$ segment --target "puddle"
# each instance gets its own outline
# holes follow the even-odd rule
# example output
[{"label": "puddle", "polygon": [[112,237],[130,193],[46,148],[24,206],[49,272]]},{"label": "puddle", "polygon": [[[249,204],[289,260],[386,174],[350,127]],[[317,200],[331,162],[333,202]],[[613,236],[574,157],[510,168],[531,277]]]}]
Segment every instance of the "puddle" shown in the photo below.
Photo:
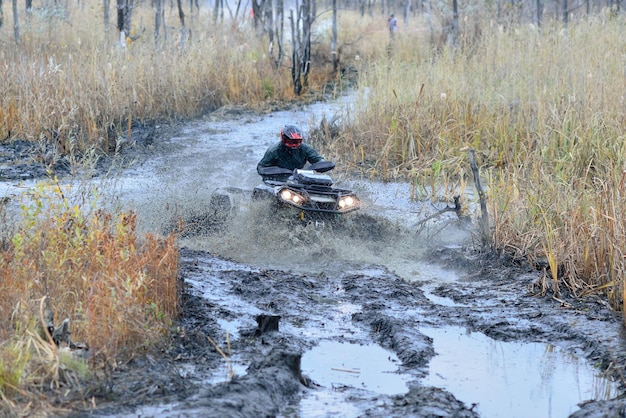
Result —
[{"label": "puddle", "polygon": [[408,389],[406,383],[410,377],[397,373],[397,366],[400,362],[394,353],[376,345],[364,345],[327,341],[322,341],[319,345],[303,355],[301,364],[302,372],[318,384],[328,389],[347,386],[389,395],[406,393]]},{"label": "puddle", "polygon": [[302,373],[310,378],[322,387],[311,391],[300,401],[298,417],[337,416],[345,417],[356,416],[362,413],[344,397],[354,396],[354,392],[346,389],[351,388],[381,394],[389,395],[402,394],[408,392],[407,383],[413,378],[398,372],[398,366],[400,362],[395,354],[377,345],[363,345],[330,341],[322,341],[319,345],[303,354],[301,364]]},{"label": "puddle", "polygon": [[614,382],[599,376],[599,372],[584,361],[552,345],[540,343],[498,342],[480,333],[470,333],[459,327],[446,327],[441,329],[425,328],[419,330],[434,339],[434,349],[437,354],[429,363],[429,375],[420,382],[424,385],[444,388],[468,406],[478,404],[474,409],[484,418],[507,417],[565,417],[579,409],[578,404],[587,400],[607,400],[618,395],[618,387]]}]

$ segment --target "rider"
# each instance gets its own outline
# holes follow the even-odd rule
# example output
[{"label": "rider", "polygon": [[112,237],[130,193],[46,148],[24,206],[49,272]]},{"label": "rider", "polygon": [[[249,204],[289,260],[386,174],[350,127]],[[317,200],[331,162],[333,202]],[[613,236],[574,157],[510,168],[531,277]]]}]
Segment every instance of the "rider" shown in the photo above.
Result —
[{"label": "rider", "polygon": [[280,133],[281,141],[269,147],[260,161],[257,166],[257,172],[262,176],[262,168],[275,166],[290,170],[301,169],[308,162],[314,164],[325,159],[312,147],[303,143],[303,134],[299,127],[295,125],[289,124],[282,127]]}]

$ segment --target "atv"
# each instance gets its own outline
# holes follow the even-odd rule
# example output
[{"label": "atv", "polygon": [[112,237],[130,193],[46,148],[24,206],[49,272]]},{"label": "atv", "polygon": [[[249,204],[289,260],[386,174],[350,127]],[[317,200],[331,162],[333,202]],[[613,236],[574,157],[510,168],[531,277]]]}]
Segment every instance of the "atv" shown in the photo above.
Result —
[{"label": "atv", "polygon": [[256,199],[265,198],[273,199],[278,206],[295,212],[298,218],[303,221],[310,220],[325,220],[360,209],[360,200],[353,191],[334,187],[332,178],[325,173],[335,168],[335,164],[329,161],[321,161],[303,169],[290,170],[279,167],[267,167],[259,169],[264,182],[254,188],[252,197]]}]

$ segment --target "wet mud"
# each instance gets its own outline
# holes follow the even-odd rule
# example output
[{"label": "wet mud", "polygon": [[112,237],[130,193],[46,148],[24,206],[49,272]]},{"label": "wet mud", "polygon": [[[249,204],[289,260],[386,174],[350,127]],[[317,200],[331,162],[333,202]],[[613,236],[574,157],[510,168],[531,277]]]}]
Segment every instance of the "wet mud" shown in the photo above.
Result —
[{"label": "wet mud", "polygon": [[[262,203],[244,208],[240,215],[226,217],[201,207],[184,215],[180,254],[181,316],[169,341],[156,353],[141,354],[91,383],[85,399],[57,398],[55,416],[153,417],[487,417],[568,416],[579,418],[626,416],[626,401],[622,398],[626,355],[620,315],[611,311],[599,297],[575,298],[564,289],[557,299],[540,273],[521,262],[476,246],[471,225],[461,224],[452,215],[434,229],[432,235],[407,228],[405,224],[389,218],[377,208],[352,214],[340,222],[320,228],[309,225],[295,225],[269,213]],[[607,387],[604,393],[589,395],[576,387],[568,405],[558,411],[549,406],[538,414],[528,408],[531,400],[510,409],[489,411],[484,407],[493,384],[489,379],[477,382],[484,397],[467,400],[445,385],[429,385],[427,378],[436,371],[430,369],[439,354],[431,330],[460,330],[468,335],[480,334],[494,343],[544,343],[550,352],[557,348],[592,368]],[[148,130],[141,144],[127,154],[147,162],[186,148],[182,145],[153,138],[154,130]],[[178,224],[178,213],[169,213],[162,226],[164,233]],[[372,376],[367,373],[376,365],[386,366]],[[174,136],[178,131],[171,126],[162,135]],[[470,356],[454,367],[471,366]],[[360,353],[365,357],[364,363],[351,363]],[[21,178],[17,167],[9,172],[12,178]],[[454,368],[444,378],[455,380]],[[311,355],[321,347],[331,351]],[[258,155],[250,152],[246,158],[256,160]],[[510,380],[521,380],[525,376],[513,375]],[[542,371],[549,380],[550,369]],[[175,157],[167,165],[177,165]]]},{"label": "wet mud", "polygon": [[[432,249],[423,256],[460,273],[456,283],[438,285],[432,292],[453,301],[454,306],[444,306],[427,299],[419,283],[406,281],[382,266],[340,264],[316,274],[297,274],[292,271],[257,269],[200,251],[181,248],[181,279],[185,284],[184,310],[179,329],[168,351],[152,364],[134,364],[130,369],[152,368],[153,376],[137,374],[144,387],[159,388],[142,396],[130,396],[128,381],[133,372],[118,376],[119,384],[111,387],[119,399],[88,413],[98,416],[211,416],[238,417],[268,416],[473,417],[481,416],[479,403],[463,402],[448,391],[420,383],[429,373],[429,362],[437,355],[431,338],[421,330],[455,325],[473,333],[481,333],[497,341],[543,342],[557,345],[590,361],[619,381],[624,357],[621,341],[619,319],[596,300],[553,299],[535,296],[522,289],[532,289],[539,275],[506,259],[466,248]],[[399,393],[361,389],[358,376],[353,384],[332,383],[330,388],[305,373],[301,365],[303,356],[324,341],[361,345],[376,344],[397,358],[394,373],[403,375],[407,386]],[[622,416],[623,400],[584,401],[572,411],[574,417]],[[329,389],[339,395],[328,408],[317,404],[306,409],[304,400]],[[523,409],[514,413],[494,416],[530,416]],[[347,373],[342,364],[336,363],[336,369]],[[483,391],[491,390],[487,381]]]}]

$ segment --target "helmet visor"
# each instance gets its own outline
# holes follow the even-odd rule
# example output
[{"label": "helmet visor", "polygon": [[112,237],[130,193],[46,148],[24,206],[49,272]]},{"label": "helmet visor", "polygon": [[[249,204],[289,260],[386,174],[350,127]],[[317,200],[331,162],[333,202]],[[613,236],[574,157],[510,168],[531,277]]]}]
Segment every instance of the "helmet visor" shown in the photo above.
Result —
[{"label": "helmet visor", "polygon": [[286,146],[290,148],[296,148],[300,147],[302,143],[302,139],[300,138],[290,139],[292,138],[285,138],[283,139]]}]

